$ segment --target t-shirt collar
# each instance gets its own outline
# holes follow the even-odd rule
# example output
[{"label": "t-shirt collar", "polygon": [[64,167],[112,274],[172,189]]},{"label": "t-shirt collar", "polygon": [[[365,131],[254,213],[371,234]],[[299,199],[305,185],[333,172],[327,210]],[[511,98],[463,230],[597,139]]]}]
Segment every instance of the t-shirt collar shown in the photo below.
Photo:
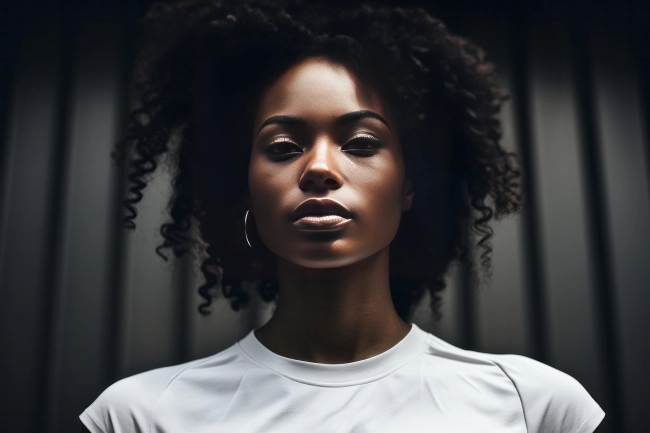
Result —
[{"label": "t-shirt collar", "polygon": [[422,351],[429,334],[413,323],[411,329],[406,336],[391,348],[375,356],[354,362],[338,364],[329,364],[310,362],[288,358],[277,354],[266,347],[257,338],[253,330],[237,343],[238,347],[253,361],[280,374],[292,380],[312,385],[330,387],[352,386],[374,381],[386,376],[417,357]]}]

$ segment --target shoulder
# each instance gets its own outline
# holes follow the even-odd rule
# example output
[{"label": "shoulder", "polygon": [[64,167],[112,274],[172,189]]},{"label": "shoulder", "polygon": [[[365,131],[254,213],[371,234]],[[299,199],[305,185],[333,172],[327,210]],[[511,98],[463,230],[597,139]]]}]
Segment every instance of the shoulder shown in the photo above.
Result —
[{"label": "shoulder", "polygon": [[606,414],[584,387],[573,377],[557,369],[536,360],[520,355],[514,355],[480,354],[496,364],[512,382],[519,394],[529,432],[560,432],[593,433]]},{"label": "shoulder", "polygon": [[140,433],[149,431],[152,417],[158,402],[169,386],[181,376],[203,365],[212,363],[223,364],[236,358],[234,345],[227,349],[209,357],[204,358],[177,365],[149,370],[117,381],[104,390],[97,398],[79,417],[85,426],[93,433]]},{"label": "shoulder", "polygon": [[[584,387],[573,377],[557,369],[536,360],[524,356],[511,354],[492,354],[461,349],[431,335],[430,344],[438,355],[455,359],[467,365],[480,365],[484,367],[487,363],[492,365],[491,372],[495,371],[506,377],[518,394],[527,427],[529,433],[557,432],[593,433],[606,414]],[[489,370],[475,368],[492,381],[494,376],[489,374]]]}]

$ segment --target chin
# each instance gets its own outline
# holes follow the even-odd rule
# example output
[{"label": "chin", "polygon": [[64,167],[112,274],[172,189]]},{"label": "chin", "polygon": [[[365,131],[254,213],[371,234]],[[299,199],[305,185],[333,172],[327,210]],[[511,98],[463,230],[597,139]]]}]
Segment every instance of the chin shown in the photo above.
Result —
[{"label": "chin", "polygon": [[328,251],[320,251],[316,248],[312,251],[302,251],[296,254],[279,254],[283,259],[295,265],[306,268],[319,269],[340,268],[352,265],[361,261],[377,253],[382,250],[367,250],[362,252],[348,253]]}]

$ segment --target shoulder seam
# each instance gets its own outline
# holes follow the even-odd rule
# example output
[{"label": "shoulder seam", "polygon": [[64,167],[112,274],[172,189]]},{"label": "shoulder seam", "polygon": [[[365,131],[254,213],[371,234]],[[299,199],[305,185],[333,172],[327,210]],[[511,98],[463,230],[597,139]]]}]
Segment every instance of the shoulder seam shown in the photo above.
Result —
[{"label": "shoulder seam", "polygon": [[[490,362],[499,368],[503,373],[510,381],[515,389],[519,398],[522,412],[524,419],[527,433],[529,429],[528,422],[522,399],[521,394],[516,384],[505,370],[501,366],[499,363],[493,360],[488,357],[482,356],[482,357]],[[478,352],[473,352],[482,355],[484,355]]]},{"label": "shoulder seam", "polygon": [[214,355],[205,358],[200,360],[196,360],[191,362],[184,368],[179,371],[173,376],[169,380],[165,386],[165,388],[160,394],[151,412],[150,417],[148,429],[149,433],[153,431],[153,423],[154,415],[157,409],[157,407],[162,397],[165,393],[171,384],[176,378],[187,370],[197,365],[210,361]]}]

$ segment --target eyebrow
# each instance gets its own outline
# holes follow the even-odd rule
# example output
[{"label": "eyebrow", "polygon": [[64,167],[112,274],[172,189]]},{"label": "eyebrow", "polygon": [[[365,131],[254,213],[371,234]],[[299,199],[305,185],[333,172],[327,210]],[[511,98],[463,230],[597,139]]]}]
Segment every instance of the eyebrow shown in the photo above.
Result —
[{"label": "eyebrow", "polygon": [[[386,120],[377,113],[369,110],[359,110],[352,112],[346,113],[338,117],[335,122],[340,125],[352,123],[365,118],[373,118],[379,120],[387,126],[389,130],[391,129]],[[272,124],[277,124],[293,126],[303,126],[307,123],[304,119],[297,116],[287,115],[276,115],[265,120],[260,126],[258,130],[258,134],[265,126]]]}]

